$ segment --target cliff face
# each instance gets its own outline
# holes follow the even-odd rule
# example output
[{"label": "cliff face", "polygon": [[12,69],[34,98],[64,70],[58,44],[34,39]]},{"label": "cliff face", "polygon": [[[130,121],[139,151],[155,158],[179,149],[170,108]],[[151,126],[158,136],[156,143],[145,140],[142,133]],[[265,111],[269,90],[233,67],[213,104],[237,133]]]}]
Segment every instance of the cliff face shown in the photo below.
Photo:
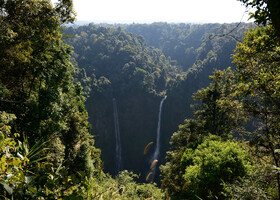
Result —
[{"label": "cliff face", "polygon": [[[115,162],[116,157],[115,146],[115,135],[113,111],[113,98],[115,98],[117,106],[122,150],[123,165],[125,169],[132,170],[136,173],[144,173],[148,157],[143,155],[144,147],[150,142],[155,141],[157,126],[158,108],[161,98],[153,94],[145,92],[134,91],[129,94],[117,96],[108,95],[108,96],[100,94],[90,97],[86,102],[86,107],[89,113],[91,123],[93,127],[93,131],[96,141],[96,146],[102,149],[101,157],[105,164],[105,170],[113,174],[116,174],[115,167],[116,163]],[[147,165],[146,169],[148,169]]]}]

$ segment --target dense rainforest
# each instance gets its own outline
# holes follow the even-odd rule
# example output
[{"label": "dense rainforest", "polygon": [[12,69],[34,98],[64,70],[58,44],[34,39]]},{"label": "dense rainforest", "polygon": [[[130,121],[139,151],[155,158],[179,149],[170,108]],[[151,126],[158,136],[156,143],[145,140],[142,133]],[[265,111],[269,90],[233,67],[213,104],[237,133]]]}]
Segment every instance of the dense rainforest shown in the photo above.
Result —
[{"label": "dense rainforest", "polygon": [[280,17],[280,4],[271,0],[262,1],[240,0],[245,6],[256,9],[250,16],[255,19],[255,24],[238,23],[228,24],[173,24],[163,23],[143,24],[64,26],[75,21],[75,14],[72,0],[61,0],[54,5],[48,0],[32,1],[0,0],[0,196],[4,199],[280,199],[279,146],[280,55]]},{"label": "dense rainforest", "polygon": [[[242,39],[244,32],[254,25],[252,24],[241,24],[236,28],[237,24],[212,24],[198,25],[156,23],[148,25],[135,24],[131,25],[123,25],[116,28],[112,27],[96,26],[92,24],[75,28],[65,28],[64,33],[73,36],[65,41],[74,47],[73,58],[82,73],[79,79],[89,91],[88,98],[85,103],[89,116],[89,120],[93,127],[92,133],[95,134],[96,144],[102,151],[102,159],[105,164],[105,170],[113,174],[117,174],[115,159],[116,155],[115,144],[115,136],[113,98],[117,100],[118,116],[123,158],[121,163],[125,168],[141,174],[144,180],[149,171],[150,159],[155,148],[158,122],[159,103],[166,94],[162,116],[159,165],[161,164],[169,147],[169,140],[172,133],[176,131],[179,124],[183,122],[186,117],[191,115],[190,105],[192,101],[191,95],[199,89],[209,84],[209,77],[215,69],[224,69],[231,65],[232,61],[231,57],[233,53],[238,39]],[[154,142],[147,155],[143,155],[143,149],[149,142]],[[237,29],[228,36],[220,37],[218,36],[228,32],[233,29]],[[178,61],[181,57],[187,59]]]}]

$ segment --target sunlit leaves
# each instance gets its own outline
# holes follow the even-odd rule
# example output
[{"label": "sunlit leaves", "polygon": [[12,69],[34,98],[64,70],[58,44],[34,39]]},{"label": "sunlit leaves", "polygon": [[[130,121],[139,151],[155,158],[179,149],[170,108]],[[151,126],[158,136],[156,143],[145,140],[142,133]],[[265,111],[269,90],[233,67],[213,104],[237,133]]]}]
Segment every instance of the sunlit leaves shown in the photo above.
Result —
[{"label": "sunlit leaves", "polygon": [[[279,114],[280,110],[280,95],[279,91],[280,65],[280,58],[279,43],[275,34],[275,29],[271,26],[257,28],[256,30],[251,30],[247,33],[243,43],[239,43],[236,48],[237,52],[234,56],[234,62],[237,66],[237,81],[235,85],[237,88],[237,94],[240,98],[247,113],[248,117],[250,117],[255,121],[257,126],[254,128],[255,142],[259,148],[264,148],[261,150],[272,157],[275,166],[279,166],[280,156],[274,152],[279,148],[280,134]],[[280,188],[280,184],[278,180],[278,188]],[[279,174],[277,174],[279,181]]]},{"label": "sunlit leaves", "polygon": [[20,156],[18,152],[18,147],[16,142],[13,138],[13,136],[11,132],[11,127],[9,124],[11,121],[15,119],[15,116],[4,112],[0,112],[0,157],[1,155],[0,164],[0,182],[3,186],[5,191],[1,191],[4,193],[9,192],[7,193],[11,195],[13,192],[13,188],[16,188],[20,183],[20,182],[24,180],[24,175],[22,171],[24,166],[24,162],[26,162],[28,158]]},{"label": "sunlit leaves", "polygon": [[250,13],[250,17],[255,19],[255,22],[260,25],[266,25],[270,23],[272,23],[277,30],[279,36],[279,21],[280,23],[279,12],[280,5],[279,1],[271,0],[238,0],[244,3],[246,7],[253,8],[254,8],[254,11]]},{"label": "sunlit leaves", "polygon": [[231,183],[235,180],[246,175],[249,171],[253,169],[248,156],[244,151],[239,144],[234,142],[228,141],[222,141],[220,137],[214,136],[209,137],[205,137],[202,143],[194,150],[187,148],[182,158],[182,162],[184,166],[186,166],[184,178],[191,183],[186,187],[186,192],[194,198],[196,195],[204,199],[213,199],[216,195],[216,197],[223,198],[222,190],[223,192],[222,182]]}]

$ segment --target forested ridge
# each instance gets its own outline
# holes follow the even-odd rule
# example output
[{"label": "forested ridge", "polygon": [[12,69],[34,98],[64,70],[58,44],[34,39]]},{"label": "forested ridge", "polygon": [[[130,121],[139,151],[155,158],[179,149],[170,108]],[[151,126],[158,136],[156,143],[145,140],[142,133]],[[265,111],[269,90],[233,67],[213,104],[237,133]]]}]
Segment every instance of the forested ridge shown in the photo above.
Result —
[{"label": "forested ridge", "polygon": [[279,64],[280,56],[279,3],[272,1],[239,0],[246,6],[256,8],[250,16],[255,19],[255,24],[238,23],[228,24],[180,24],[154,23],[150,24],[65,26],[75,20],[72,0],[61,0],[53,6],[48,0],[35,1],[0,0],[0,72],[0,196],[4,199],[280,199],[279,148]]}]

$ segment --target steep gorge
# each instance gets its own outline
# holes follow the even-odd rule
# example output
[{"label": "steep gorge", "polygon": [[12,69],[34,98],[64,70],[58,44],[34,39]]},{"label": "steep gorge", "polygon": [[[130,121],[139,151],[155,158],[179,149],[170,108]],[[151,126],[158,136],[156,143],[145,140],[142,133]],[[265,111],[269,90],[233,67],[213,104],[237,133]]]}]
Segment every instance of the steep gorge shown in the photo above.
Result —
[{"label": "steep gorge", "polygon": [[[216,34],[224,33],[234,28],[236,24],[221,25],[217,24],[193,25],[174,25],[164,24],[138,25],[126,25],[116,28],[100,27],[93,25],[65,29],[65,33],[73,35],[67,42],[74,47],[73,59],[77,62],[80,71],[84,71],[86,75],[79,75],[79,79],[83,84],[85,88],[90,88],[86,105],[89,115],[89,120],[93,127],[92,132],[96,140],[96,146],[102,150],[102,157],[106,171],[112,174],[116,174],[116,166],[115,162],[116,148],[113,108],[112,99],[116,98],[118,102],[118,116],[123,167],[143,176],[140,178],[144,181],[150,166],[150,160],[155,150],[158,116],[158,106],[164,96],[168,96],[164,104],[164,109],[162,113],[161,144],[157,166],[164,163],[165,153],[169,148],[169,143],[171,135],[191,112],[190,106],[193,102],[191,95],[197,90],[208,85],[210,76],[214,69],[225,69],[231,65],[231,57],[237,41],[231,36],[209,38],[211,33]],[[243,38],[244,28],[250,28],[252,24],[243,24],[233,33],[235,37]],[[149,142],[153,142],[146,156],[143,153],[145,147]],[[146,33],[142,36],[125,32],[132,31],[137,28],[137,34]],[[158,173],[154,180],[159,181]],[[154,45],[162,50],[147,45]],[[173,60],[179,56],[181,60]],[[186,63],[183,58],[189,58]],[[154,33],[155,26],[158,31]]]}]

